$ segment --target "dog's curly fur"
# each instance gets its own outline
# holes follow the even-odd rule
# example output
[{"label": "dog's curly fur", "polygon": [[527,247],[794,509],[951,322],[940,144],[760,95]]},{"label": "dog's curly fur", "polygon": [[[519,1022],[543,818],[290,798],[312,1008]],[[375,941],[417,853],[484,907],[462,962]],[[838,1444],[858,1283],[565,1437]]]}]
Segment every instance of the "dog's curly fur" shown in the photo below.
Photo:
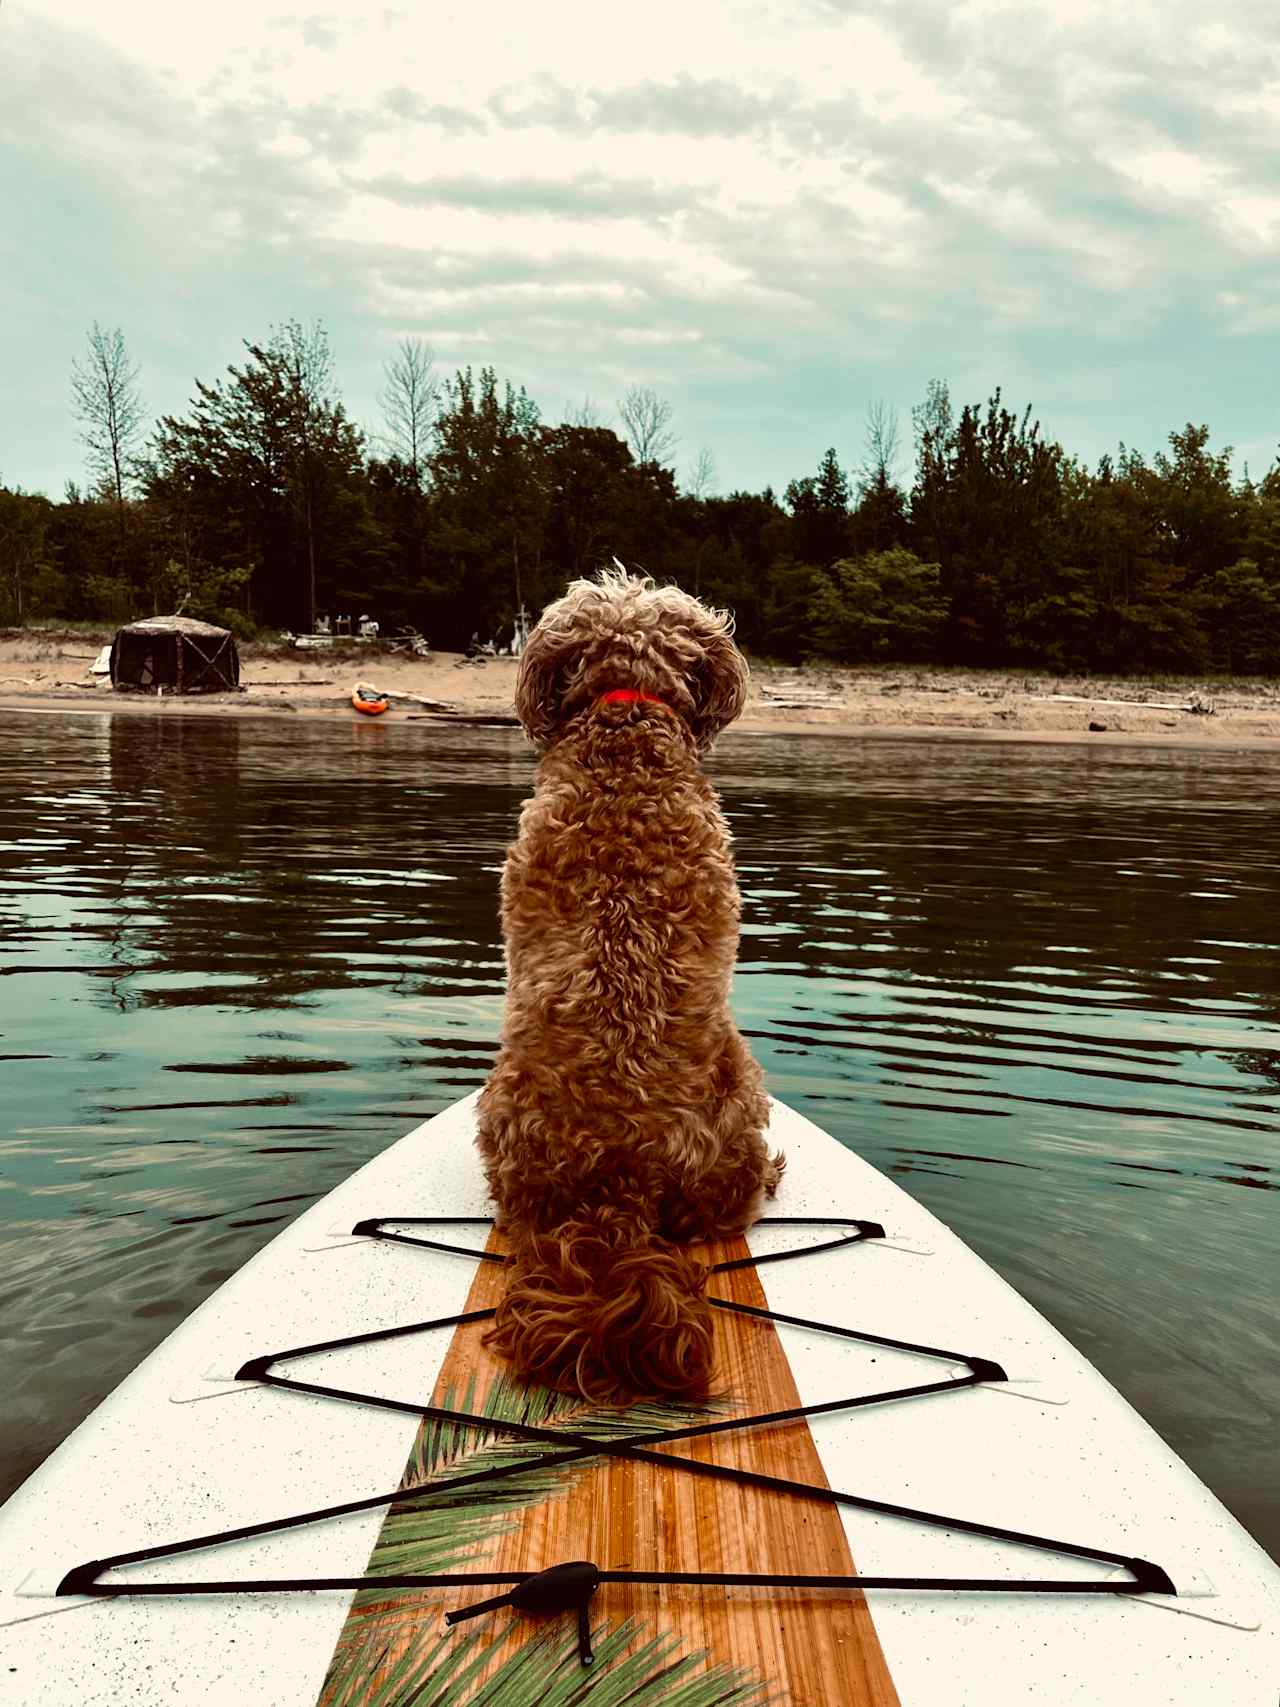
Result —
[{"label": "dog's curly fur", "polygon": [[[732,1021],[727,1003],[737,947],[740,903],[725,820],[696,760],[744,705],[748,667],[731,639],[731,620],[673,587],[659,588],[620,569],[574,584],[544,612],[522,656],[515,699],[522,724],[544,754],[501,878],[508,986],[500,1055],[479,1101],[478,1144],[513,1260],[491,1338],[519,1374],[596,1399],[659,1394],[704,1397],[713,1378],[712,1312],[703,1294],[706,1270],[677,1245],[744,1229],[775,1189],[784,1161],[769,1156],[761,1136],[769,1115],[762,1075]],[[600,696],[618,688],[640,690],[661,700],[608,701]]]}]

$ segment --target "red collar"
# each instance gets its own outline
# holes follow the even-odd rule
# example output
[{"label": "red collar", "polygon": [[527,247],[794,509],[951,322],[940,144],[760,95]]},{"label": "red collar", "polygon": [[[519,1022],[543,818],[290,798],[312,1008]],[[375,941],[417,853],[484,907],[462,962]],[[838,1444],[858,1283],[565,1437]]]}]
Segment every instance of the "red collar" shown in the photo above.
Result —
[{"label": "red collar", "polygon": [[598,696],[598,703],[628,703],[644,701],[658,704],[669,710],[675,710],[665,700],[640,690],[622,688],[612,690]]}]

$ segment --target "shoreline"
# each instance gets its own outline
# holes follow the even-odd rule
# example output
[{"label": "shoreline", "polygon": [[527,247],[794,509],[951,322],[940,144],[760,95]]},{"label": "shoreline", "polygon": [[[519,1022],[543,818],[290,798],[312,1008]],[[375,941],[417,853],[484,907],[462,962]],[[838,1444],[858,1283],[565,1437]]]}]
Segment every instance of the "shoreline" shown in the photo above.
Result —
[{"label": "shoreline", "polygon": [[[1208,683],[1192,679],[1091,681],[1018,672],[903,666],[783,666],[755,663],[745,713],[721,736],[791,734],[893,739],[928,739],[1155,746],[1203,749],[1280,747],[1280,682],[1238,680]],[[241,693],[183,697],[118,694],[89,675],[89,637],[26,635],[0,639],[0,707],[9,713],[142,716],[301,717],[385,728],[410,720],[434,727],[478,727],[467,719],[512,719],[516,661],[505,657],[473,662],[445,652],[422,658],[345,649],[336,656],[242,648]],[[372,720],[353,711],[349,695],[357,674],[391,696],[388,714]],[[434,716],[430,707],[445,706],[452,715]]]}]

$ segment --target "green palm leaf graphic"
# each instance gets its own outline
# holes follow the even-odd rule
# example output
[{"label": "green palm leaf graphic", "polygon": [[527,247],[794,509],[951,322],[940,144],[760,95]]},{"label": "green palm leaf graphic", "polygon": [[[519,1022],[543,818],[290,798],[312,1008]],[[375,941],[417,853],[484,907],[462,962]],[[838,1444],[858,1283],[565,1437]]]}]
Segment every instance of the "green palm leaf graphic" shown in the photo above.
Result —
[{"label": "green palm leaf graphic", "polygon": [[[420,1598],[402,1591],[370,1589],[357,1594],[320,1696],[324,1707],[537,1707],[766,1707],[769,1698],[762,1681],[727,1665],[708,1666],[705,1651],[681,1655],[673,1632],[658,1633],[628,1652],[644,1633],[640,1620],[600,1625],[593,1633],[595,1664],[588,1670],[580,1665],[571,1619],[554,1619],[543,1634],[525,1643],[515,1614],[499,1612],[492,1632],[432,1634],[422,1628]],[[567,1492],[577,1477],[591,1472],[596,1461],[583,1459],[561,1468],[532,1464],[550,1449],[546,1442],[513,1440],[482,1426],[425,1420],[403,1477],[406,1487],[496,1467],[516,1466],[511,1475],[425,1500],[407,1496],[390,1507],[368,1565],[368,1575],[397,1572],[428,1573],[479,1564],[483,1547],[513,1527],[517,1510]],[[599,1439],[680,1426],[710,1414],[709,1409],[652,1402],[624,1407],[587,1407],[547,1389],[522,1386],[498,1375],[477,1409],[474,1379],[460,1396],[449,1388],[440,1405],[492,1419],[563,1428]],[[476,1682],[496,1649],[509,1649],[498,1670],[483,1683]],[[494,1591],[478,1587],[476,1598]]]},{"label": "green palm leaf graphic", "polygon": [[[677,1655],[677,1638],[670,1633],[657,1634],[631,1653],[626,1652],[641,1634],[641,1622],[633,1619],[612,1627],[604,1623],[592,1630],[596,1665],[586,1671],[578,1661],[576,1638],[566,1638],[561,1626],[510,1652],[496,1672],[480,1685],[475,1681],[494,1649],[481,1635],[458,1638],[447,1635],[409,1647],[389,1669],[385,1669],[393,1646],[393,1616],[366,1620],[357,1638],[341,1644],[328,1674],[322,1698],[326,1707],[466,1707],[671,1707],[767,1707],[769,1696],[764,1683],[735,1668],[719,1664],[706,1670],[706,1653]],[[509,1634],[498,1645],[512,1646]]]},{"label": "green palm leaf graphic", "polygon": [[[368,1574],[428,1573],[456,1568],[482,1539],[495,1540],[513,1525],[502,1517],[567,1492],[577,1477],[592,1472],[594,1460],[579,1460],[563,1467],[535,1464],[549,1449],[547,1442],[514,1440],[477,1426],[428,1420],[420,1432],[404,1477],[408,1486],[501,1467],[513,1467],[511,1475],[418,1500],[410,1496],[391,1505],[368,1564]],[[708,1414],[704,1409],[648,1402],[624,1407],[584,1408],[547,1389],[523,1387],[501,1376],[495,1379],[476,1413],[473,1382],[459,1400],[452,1389],[444,1393],[442,1408],[464,1410],[497,1420],[564,1428],[599,1439],[617,1438],[631,1433],[677,1427]]]}]

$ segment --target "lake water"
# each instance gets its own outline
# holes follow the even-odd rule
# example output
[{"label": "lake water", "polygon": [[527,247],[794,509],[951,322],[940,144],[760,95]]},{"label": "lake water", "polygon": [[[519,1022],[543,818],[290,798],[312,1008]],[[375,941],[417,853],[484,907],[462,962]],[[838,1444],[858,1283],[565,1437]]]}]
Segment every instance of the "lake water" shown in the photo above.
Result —
[{"label": "lake water", "polygon": [[[1274,1555],[1280,1556],[1280,1319],[1280,957],[1280,760],[1262,752],[729,735],[711,765],[735,833],[745,912],[735,1011],[777,1094],[800,1108],[923,1200],[1042,1310],[1154,1424]],[[0,725],[0,1346],[4,1372],[0,1494],[7,1493],[166,1332],[293,1216],[405,1130],[481,1083],[493,1056],[503,994],[496,881],[533,763],[516,731],[201,717],[12,716]]]}]

